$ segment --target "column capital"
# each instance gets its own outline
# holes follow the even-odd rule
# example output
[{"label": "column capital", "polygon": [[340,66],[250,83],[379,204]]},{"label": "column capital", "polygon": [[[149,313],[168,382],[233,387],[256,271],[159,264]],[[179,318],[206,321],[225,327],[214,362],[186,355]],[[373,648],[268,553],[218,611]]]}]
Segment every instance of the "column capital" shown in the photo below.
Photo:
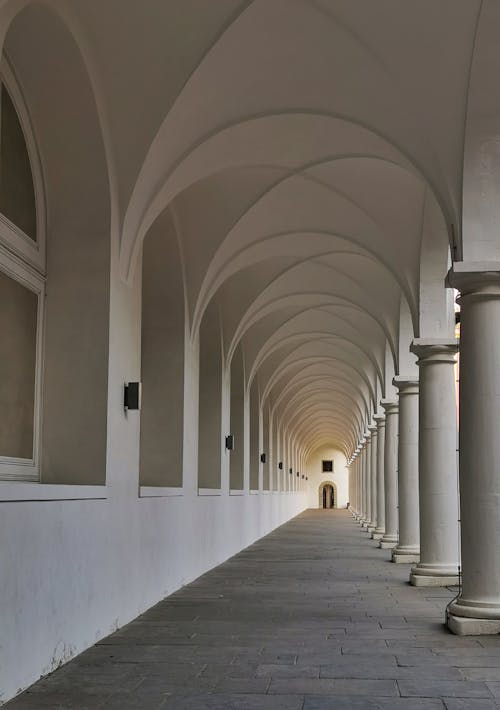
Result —
[{"label": "column capital", "polygon": [[374,420],[377,424],[377,428],[381,428],[380,427],[385,425],[385,414],[375,414],[373,418]]},{"label": "column capital", "polygon": [[384,399],[379,402],[385,411],[387,416],[391,414],[397,414],[399,409],[399,402],[396,400],[392,400]]},{"label": "column capital", "polygon": [[406,376],[400,375],[393,378],[392,383],[399,391],[399,396],[412,395],[418,395],[419,391],[419,380],[418,376]]},{"label": "column capital", "polygon": [[485,299],[491,299],[500,298],[500,262],[495,261],[493,262],[455,262],[449,271],[446,278],[446,286],[454,288],[460,291],[460,299],[471,297]]},{"label": "column capital", "polygon": [[457,338],[450,338],[448,339],[414,339],[410,346],[410,351],[418,357],[417,365],[421,366],[436,363],[444,363],[455,364],[456,360],[456,353],[458,352],[459,342]]},{"label": "column capital", "polygon": [[373,437],[375,435],[377,434],[377,428],[376,424],[371,424],[367,427]]},{"label": "column capital", "polygon": [[369,443],[370,440],[372,435],[371,430],[370,432],[369,427],[367,427],[367,429],[364,434],[364,436],[365,444]]}]

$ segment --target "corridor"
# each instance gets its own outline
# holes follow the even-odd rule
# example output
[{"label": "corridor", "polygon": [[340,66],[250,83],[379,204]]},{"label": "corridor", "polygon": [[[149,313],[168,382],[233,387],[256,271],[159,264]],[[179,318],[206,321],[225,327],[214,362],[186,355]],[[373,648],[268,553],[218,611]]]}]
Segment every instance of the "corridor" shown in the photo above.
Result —
[{"label": "corridor", "polygon": [[126,709],[223,710],[417,710],[444,708],[451,710],[484,710],[500,706],[500,640],[498,636],[464,637],[451,635],[443,625],[445,607],[456,589],[411,587],[408,582],[409,565],[388,563],[389,550],[380,550],[345,510],[308,510],[175,594],[38,683],[6,705],[9,710],[48,708],[60,710]]}]

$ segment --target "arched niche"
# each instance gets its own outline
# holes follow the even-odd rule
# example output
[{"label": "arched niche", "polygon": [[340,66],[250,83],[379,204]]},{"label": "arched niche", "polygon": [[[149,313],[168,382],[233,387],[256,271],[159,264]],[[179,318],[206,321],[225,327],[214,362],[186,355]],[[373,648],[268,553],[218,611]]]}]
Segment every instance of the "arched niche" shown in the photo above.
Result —
[{"label": "arched niche", "polygon": [[142,393],[140,448],[140,484],[144,486],[182,487],[183,451],[184,367],[185,321],[184,289],[180,256],[174,222],[168,209],[152,226],[143,244],[142,265],[141,375]]},{"label": "arched niche", "polygon": [[198,446],[198,485],[200,489],[220,489],[221,485],[222,419],[222,338],[219,307],[214,299],[205,311],[199,333],[200,348],[199,361],[199,414],[198,429],[199,433]]},{"label": "arched niche", "polygon": [[[17,222],[19,239],[9,241],[2,265],[11,253],[18,262],[17,282],[29,285],[37,297],[35,388],[33,467],[34,476],[45,483],[86,484],[105,484],[106,475],[108,384],[110,246],[111,205],[106,153],[95,97],[87,68],[73,36],[60,17],[42,4],[34,3],[24,7],[11,21],[3,47],[3,81],[13,82],[10,95],[24,131],[31,165],[36,206],[33,214],[30,190],[18,190],[15,210],[7,210],[6,218]],[[16,181],[26,175],[26,160],[11,122],[11,146],[18,158]]]},{"label": "arched niche", "polygon": [[270,456],[270,429],[269,406],[267,402],[265,402],[262,408],[262,450],[265,454],[265,460],[262,465],[263,475],[263,490],[267,491],[271,490]]},{"label": "arched niche", "polygon": [[426,193],[422,223],[422,233],[420,255],[419,286],[419,312],[418,337],[423,339],[430,338],[437,338],[448,339],[454,337],[455,322],[453,290],[445,287],[445,279],[451,264],[451,256],[450,245],[442,212],[430,193]]},{"label": "arched niche", "polygon": [[272,413],[271,417],[270,430],[270,461],[271,481],[272,491],[278,491],[280,487],[280,480],[279,480],[281,472],[278,468],[279,455],[278,442],[278,423],[276,415]]},{"label": "arched niche", "polygon": [[260,422],[259,399],[259,391],[257,378],[253,379],[250,389],[250,479],[250,490],[256,491],[259,490],[260,458]]},{"label": "arched niche", "polygon": [[231,361],[230,382],[230,430],[234,437],[234,448],[231,452],[230,463],[230,490],[243,490],[244,484],[244,418],[245,396],[244,364],[242,347],[240,342]]}]

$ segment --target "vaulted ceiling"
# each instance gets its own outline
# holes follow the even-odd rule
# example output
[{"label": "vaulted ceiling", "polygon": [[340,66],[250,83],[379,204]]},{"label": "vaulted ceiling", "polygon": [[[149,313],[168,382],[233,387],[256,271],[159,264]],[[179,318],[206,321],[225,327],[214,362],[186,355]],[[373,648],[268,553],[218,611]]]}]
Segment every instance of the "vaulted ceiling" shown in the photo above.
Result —
[{"label": "vaulted ceiling", "polygon": [[392,375],[413,366],[407,350],[412,337],[450,334],[453,313],[443,284],[450,257],[462,254],[464,150],[478,70],[491,43],[487,28],[498,19],[494,0],[376,0],[144,0],[140,2],[56,0],[50,3],[71,30],[87,66],[102,127],[109,174],[113,228],[120,246],[120,269],[125,282],[133,278],[142,242],[151,227],[167,209],[174,219],[181,255],[189,329],[195,338],[208,304],[215,298],[220,308],[225,366],[242,343],[247,385],[258,381],[260,394],[305,450],[328,441],[350,454],[381,397],[390,395]]}]

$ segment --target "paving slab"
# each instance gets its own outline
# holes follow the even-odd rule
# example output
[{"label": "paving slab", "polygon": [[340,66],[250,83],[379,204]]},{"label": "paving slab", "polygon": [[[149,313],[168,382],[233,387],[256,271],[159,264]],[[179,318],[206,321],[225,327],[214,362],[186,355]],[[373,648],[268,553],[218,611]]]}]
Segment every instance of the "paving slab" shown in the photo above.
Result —
[{"label": "paving slab", "polygon": [[8,710],[52,709],[63,710],[325,710],[486,710],[500,707],[500,637],[457,637],[449,633],[443,623],[446,604],[456,595],[456,588],[429,590],[414,588],[408,584],[409,565],[392,565],[389,551],[378,549],[346,511],[310,511],[306,512],[159,603],[131,623],[106,638],[5,705]]}]

